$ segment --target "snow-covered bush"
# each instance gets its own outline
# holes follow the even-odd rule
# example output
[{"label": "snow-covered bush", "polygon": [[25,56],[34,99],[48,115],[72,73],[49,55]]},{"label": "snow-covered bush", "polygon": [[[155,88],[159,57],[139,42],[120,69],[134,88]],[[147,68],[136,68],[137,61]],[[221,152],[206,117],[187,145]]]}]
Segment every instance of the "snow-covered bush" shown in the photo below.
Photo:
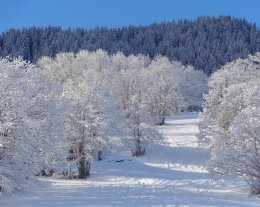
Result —
[{"label": "snow-covered bush", "polygon": [[210,136],[206,139],[211,144],[212,152],[212,157],[208,167],[212,173],[220,175],[235,175],[244,177],[248,181],[252,188],[252,192],[256,193],[260,193],[260,176],[259,172],[260,166],[260,133],[260,113],[260,67],[260,53],[253,56],[249,56],[247,59],[234,61],[228,64],[211,76],[209,83],[209,91],[205,98],[204,112],[202,116],[204,120],[202,131]]}]

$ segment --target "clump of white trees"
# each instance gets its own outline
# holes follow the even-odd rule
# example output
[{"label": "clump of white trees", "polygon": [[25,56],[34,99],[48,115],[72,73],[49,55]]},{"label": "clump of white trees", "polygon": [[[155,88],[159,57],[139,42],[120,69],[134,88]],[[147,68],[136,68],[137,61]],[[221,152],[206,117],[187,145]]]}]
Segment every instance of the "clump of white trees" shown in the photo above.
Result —
[{"label": "clump of white trees", "polygon": [[252,193],[260,194],[260,53],[253,56],[250,56],[246,59],[239,59],[228,64],[212,75],[209,81],[209,91],[205,98],[202,128],[205,140],[210,143],[212,150],[212,156],[209,165],[209,169],[213,174],[227,176],[232,175],[244,177],[251,187]]},{"label": "clump of white trees", "polygon": [[[52,175],[52,173],[60,173],[82,179],[89,177],[92,158],[97,155],[97,159],[102,159],[102,151],[111,149],[118,144],[126,146],[134,156],[144,155],[146,145],[155,142],[161,142],[164,138],[153,128],[157,124],[163,124],[166,116],[179,111],[201,108],[202,100],[202,93],[206,91],[207,76],[200,71],[196,71],[191,67],[184,66],[177,62],[171,62],[165,57],[158,57],[152,60],[142,55],[127,57],[121,53],[110,55],[101,50],[94,52],[82,51],[76,54],[72,53],[60,53],[54,59],[46,57],[42,58],[35,66],[18,59],[12,60],[4,59],[0,60],[0,168],[0,191],[12,191],[23,187],[27,180],[31,179],[31,175]],[[67,166],[76,166],[76,175],[73,170]]]},{"label": "clump of white trees", "polygon": [[30,178],[30,175],[35,174],[43,170],[54,169],[56,164],[62,160],[60,156],[64,151],[60,147],[62,142],[63,132],[62,128],[63,124],[62,116],[60,116],[61,107],[58,94],[61,93],[61,86],[53,84],[42,76],[38,68],[25,62],[20,59],[16,59],[12,61],[5,59],[0,59],[0,150],[0,191],[10,192],[22,188]]}]

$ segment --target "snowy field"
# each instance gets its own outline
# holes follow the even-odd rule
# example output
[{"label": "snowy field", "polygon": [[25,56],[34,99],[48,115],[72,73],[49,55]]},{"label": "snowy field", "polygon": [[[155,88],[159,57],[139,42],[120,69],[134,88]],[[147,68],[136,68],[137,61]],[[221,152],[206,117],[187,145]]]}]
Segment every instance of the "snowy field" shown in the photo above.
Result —
[{"label": "snowy field", "polygon": [[166,121],[166,125],[159,127],[160,132],[164,134],[167,142],[163,145],[149,146],[145,156],[140,158],[124,157],[120,155],[112,155],[103,161],[93,163],[92,168],[91,177],[85,181],[71,180],[66,180],[51,178],[40,178],[39,182],[39,186],[31,188],[29,192],[22,193],[7,197],[2,197],[0,201],[0,206],[7,207],[15,206],[24,207],[56,207],[60,206],[64,207],[103,206],[243,206],[247,207],[254,206],[260,206],[260,198],[248,195],[248,189],[246,184],[239,180],[221,180],[217,181],[211,180],[205,168],[205,166],[210,156],[208,149],[203,148],[198,145],[198,140],[196,136],[198,132],[198,114],[193,113],[169,117]]}]

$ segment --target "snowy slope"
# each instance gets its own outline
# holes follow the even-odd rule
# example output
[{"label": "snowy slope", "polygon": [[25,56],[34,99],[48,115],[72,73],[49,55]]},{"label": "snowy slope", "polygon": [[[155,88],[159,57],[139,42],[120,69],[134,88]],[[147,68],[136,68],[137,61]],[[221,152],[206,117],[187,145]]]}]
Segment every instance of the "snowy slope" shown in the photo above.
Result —
[{"label": "snowy slope", "polygon": [[0,206],[8,207],[13,206],[25,207],[60,206],[66,207],[79,206],[77,207],[88,206],[243,206],[247,207],[252,206],[260,206],[260,199],[253,196],[248,196],[247,187],[241,180],[229,180],[212,181],[207,173],[205,167],[210,155],[208,149],[199,147],[196,135],[199,132],[197,124],[199,122],[197,113],[190,113],[173,116],[168,118],[165,125],[158,128],[162,134],[166,137],[166,143],[154,146],[149,146],[145,156],[136,159],[131,157],[126,157],[118,155],[112,155],[103,161],[93,163],[91,176],[87,181],[68,180],[64,180],[52,178],[40,178],[40,186],[33,188],[29,192],[8,197],[1,198],[0,202]]}]

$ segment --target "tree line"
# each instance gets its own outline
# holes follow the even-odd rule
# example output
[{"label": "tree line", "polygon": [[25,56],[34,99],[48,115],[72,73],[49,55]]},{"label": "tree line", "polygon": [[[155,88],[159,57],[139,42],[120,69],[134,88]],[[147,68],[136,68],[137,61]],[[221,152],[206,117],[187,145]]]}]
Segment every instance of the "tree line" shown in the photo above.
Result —
[{"label": "tree line", "polygon": [[218,17],[201,17],[196,20],[186,20],[167,22],[145,26],[130,26],[117,29],[108,29],[103,27],[99,27],[91,30],[87,30],[82,28],[64,30],[59,27],[50,27],[42,28],[34,27],[19,29],[11,29],[5,32],[0,35],[0,56],[5,57],[7,56],[14,57],[22,56],[25,60],[35,63],[43,56],[55,57],[56,54],[62,52],[72,52],[76,53],[82,50],[94,51],[98,49],[106,50],[109,54],[113,54],[119,51],[127,56],[132,54],[136,55],[141,54],[147,55],[152,58],[158,55],[167,56],[170,60],[179,61],[185,65],[191,65],[196,69],[202,70],[209,75],[222,66],[231,61],[238,58],[245,57],[249,54],[253,54],[260,50],[260,33],[255,24],[249,23],[244,19],[233,18],[229,16],[220,16]]}]

